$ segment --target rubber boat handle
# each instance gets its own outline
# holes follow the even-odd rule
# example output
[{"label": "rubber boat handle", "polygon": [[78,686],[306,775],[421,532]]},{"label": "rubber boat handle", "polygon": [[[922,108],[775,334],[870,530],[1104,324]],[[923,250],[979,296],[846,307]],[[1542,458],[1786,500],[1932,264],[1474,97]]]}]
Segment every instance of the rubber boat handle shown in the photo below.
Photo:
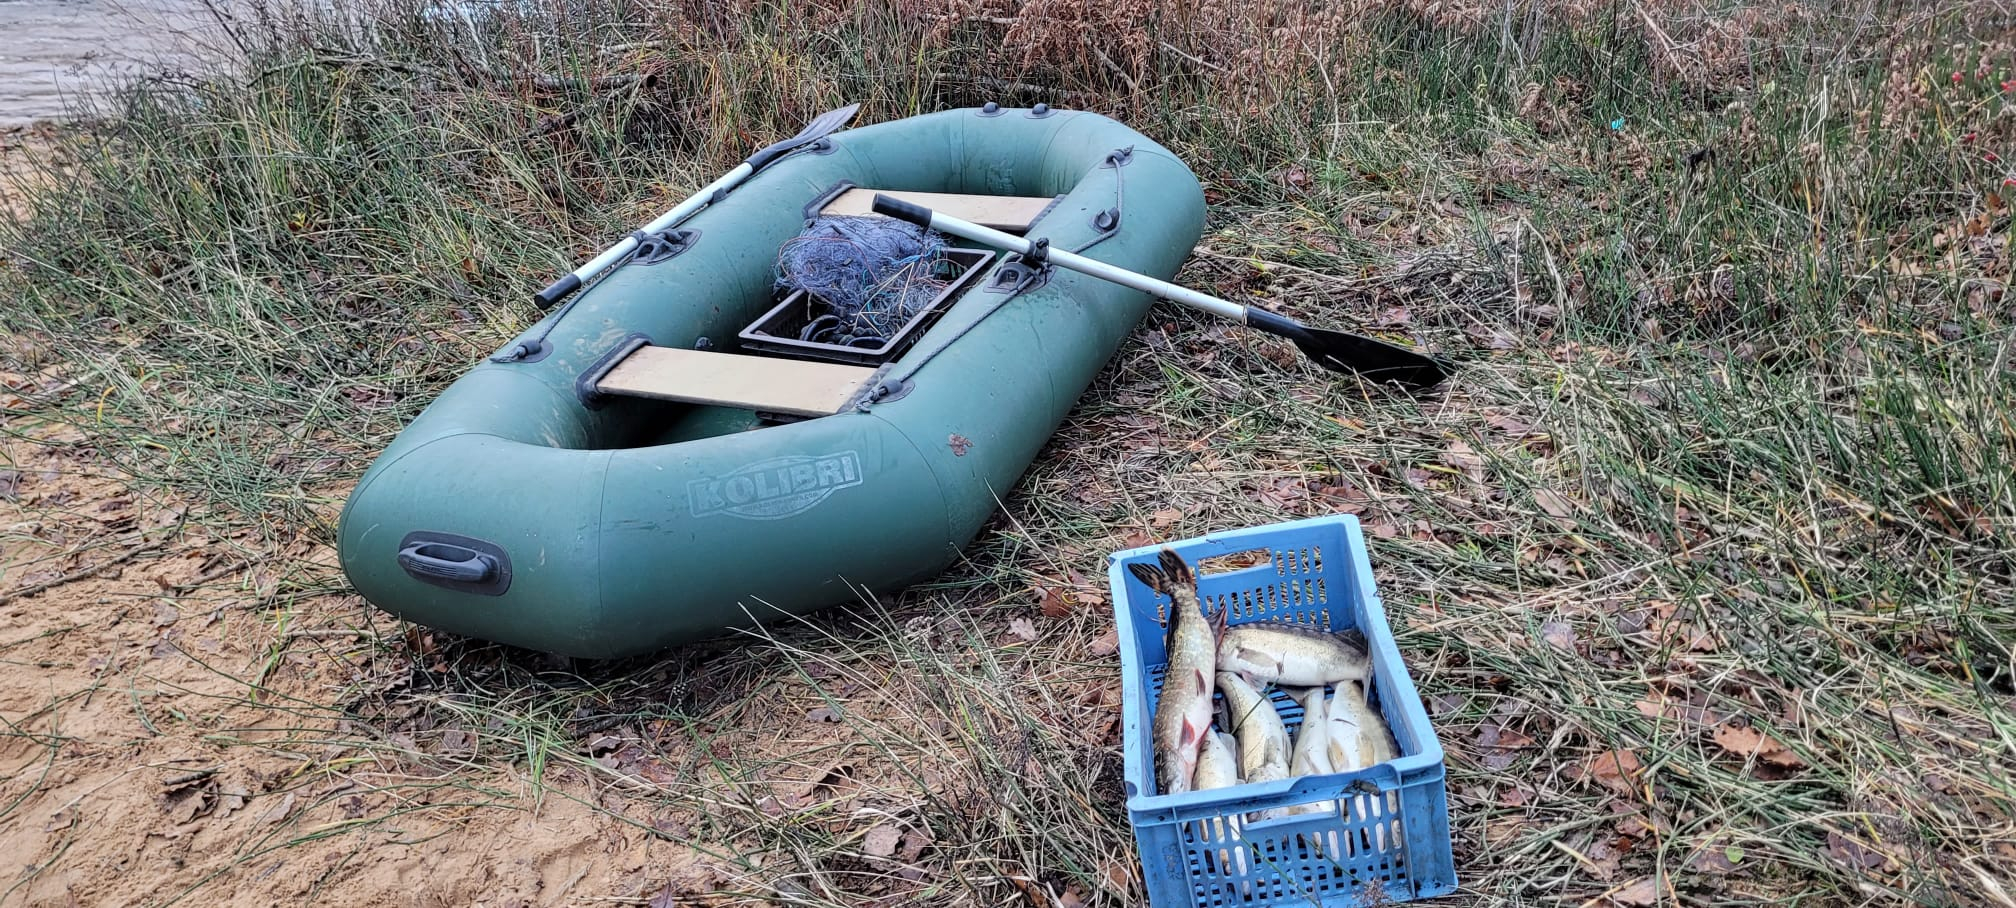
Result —
[{"label": "rubber boat handle", "polygon": [[498,569],[498,563],[494,556],[465,547],[436,542],[412,543],[399,551],[397,559],[402,568],[414,576],[466,583],[480,583],[493,579]]}]

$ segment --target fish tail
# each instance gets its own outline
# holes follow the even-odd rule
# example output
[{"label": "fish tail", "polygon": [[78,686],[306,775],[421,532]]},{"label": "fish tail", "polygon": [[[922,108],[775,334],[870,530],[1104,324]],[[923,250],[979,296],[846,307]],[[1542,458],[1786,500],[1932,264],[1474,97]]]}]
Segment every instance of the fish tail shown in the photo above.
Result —
[{"label": "fish tail", "polygon": [[1178,588],[1193,586],[1195,582],[1193,570],[1172,548],[1163,547],[1158,554],[1162,572],[1173,586]]},{"label": "fish tail", "polygon": [[1162,570],[1152,565],[1141,563],[1128,564],[1129,571],[1138,579],[1156,593],[1167,595],[1175,588],[1168,575]]}]

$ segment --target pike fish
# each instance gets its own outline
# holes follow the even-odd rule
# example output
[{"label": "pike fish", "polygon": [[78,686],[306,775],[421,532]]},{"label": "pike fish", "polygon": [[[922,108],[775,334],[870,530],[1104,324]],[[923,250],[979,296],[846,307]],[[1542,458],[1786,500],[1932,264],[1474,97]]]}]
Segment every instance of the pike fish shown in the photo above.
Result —
[{"label": "pike fish", "polygon": [[[1290,696],[1305,709],[1302,721],[1293,742],[1290,766],[1290,775],[1297,776],[1328,774],[1335,771],[1332,767],[1324,691],[1319,685],[1290,691]],[[1333,801],[1317,801],[1288,808],[1288,814],[1324,813],[1336,809]]]},{"label": "pike fish", "polygon": [[1218,632],[1223,619],[1222,611],[1217,624],[1205,615],[1196,593],[1193,571],[1175,551],[1164,547],[1159,554],[1159,567],[1137,563],[1129,566],[1130,571],[1153,591],[1171,598],[1165,641],[1168,664],[1153,718],[1153,744],[1159,792],[1166,795],[1191,791],[1200,753],[1211,724],[1212,690]]},{"label": "pike fish", "polygon": [[[1289,739],[1284,725],[1270,700],[1236,674],[1221,671],[1217,675],[1217,685],[1223,693],[1238,743],[1240,772],[1246,784],[1289,778]],[[1286,815],[1284,810],[1276,808],[1257,813],[1256,820]]]},{"label": "pike fish", "polygon": [[1253,685],[1271,683],[1286,687],[1321,686],[1366,678],[1372,666],[1364,636],[1355,630],[1333,633],[1299,625],[1275,622],[1253,622],[1231,626],[1220,636],[1217,655],[1218,670],[1241,674]]}]

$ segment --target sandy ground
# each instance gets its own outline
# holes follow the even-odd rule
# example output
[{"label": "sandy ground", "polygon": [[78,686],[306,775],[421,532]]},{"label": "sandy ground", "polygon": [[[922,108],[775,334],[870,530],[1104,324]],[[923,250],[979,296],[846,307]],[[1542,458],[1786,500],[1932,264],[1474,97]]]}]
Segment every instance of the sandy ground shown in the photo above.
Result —
[{"label": "sandy ground", "polygon": [[[349,905],[559,905],[640,894],[681,858],[673,845],[596,812],[564,789],[533,803],[514,780],[500,778],[487,796],[461,786],[428,787],[440,774],[409,763],[345,729],[336,711],[322,708],[371,672],[371,656],[340,622],[390,622],[340,594],[295,603],[285,614],[332,617],[327,627],[277,626],[275,601],[289,583],[234,553],[242,540],[216,539],[185,523],[179,503],[135,495],[68,431],[37,432],[48,444],[10,443],[0,478],[5,591],[54,585],[34,595],[0,594],[0,723],[0,904],[32,906],[186,904],[247,906],[320,901],[338,891]],[[329,552],[315,546],[300,553],[308,568],[328,563]]]}]

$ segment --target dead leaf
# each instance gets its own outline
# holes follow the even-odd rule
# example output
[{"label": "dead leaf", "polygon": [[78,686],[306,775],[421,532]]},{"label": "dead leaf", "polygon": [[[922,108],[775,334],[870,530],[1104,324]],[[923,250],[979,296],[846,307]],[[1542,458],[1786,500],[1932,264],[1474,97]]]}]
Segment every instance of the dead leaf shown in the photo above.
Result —
[{"label": "dead leaf", "polygon": [[1690,870],[1699,873],[1720,875],[1735,872],[1745,852],[1740,846],[1711,844],[1696,852],[1689,860],[1687,865]]},{"label": "dead leaf", "polygon": [[912,862],[918,859],[922,853],[934,840],[930,833],[926,830],[920,829],[909,829],[904,831],[897,856],[903,861]]},{"label": "dead leaf", "polygon": [[878,857],[889,857],[895,853],[901,834],[895,826],[884,823],[876,826],[869,830],[863,841],[863,852],[871,856]]},{"label": "dead leaf", "polygon": [[442,734],[438,753],[446,755],[468,754],[475,750],[476,739],[472,733],[459,729],[447,729]]},{"label": "dead leaf", "polygon": [[1175,524],[1183,518],[1184,514],[1181,510],[1172,507],[1159,509],[1150,515],[1149,523],[1152,528],[1159,530],[1166,529]]},{"label": "dead leaf", "polygon": [[1565,519],[1570,517],[1574,510],[1573,502],[1559,492],[1549,489],[1536,489],[1534,493],[1536,504],[1549,516],[1557,519]]},{"label": "dead leaf", "polygon": [[1882,868],[1891,861],[1890,856],[1882,851],[1864,844],[1860,840],[1846,836],[1830,830],[1827,836],[1828,845],[1826,849],[1826,855],[1849,867],[1859,870],[1872,870]]},{"label": "dead leaf", "polygon": [[1100,880],[1109,893],[1119,897],[1128,896],[1135,874],[1134,865],[1130,862],[1114,861],[1104,865],[1100,875]]},{"label": "dead leaf", "polygon": [[1485,459],[1466,442],[1460,439],[1452,442],[1443,453],[1441,458],[1444,463],[1461,471],[1473,481],[1481,484],[1485,478]]},{"label": "dead leaf", "polygon": [[1541,628],[1543,640],[1551,646],[1571,654],[1576,652],[1576,635],[1571,625],[1563,620],[1555,619],[1544,623]]},{"label": "dead leaf", "polygon": [[20,481],[20,473],[15,470],[0,470],[0,501],[12,502],[17,500]]},{"label": "dead leaf", "polygon": [[1802,768],[1807,764],[1787,746],[1764,733],[1746,724],[1731,722],[1716,729],[1712,739],[1727,752],[1746,758],[1754,757],[1770,764],[1784,768]]},{"label": "dead leaf", "polygon": [[295,793],[287,792],[279,803],[260,814],[256,821],[259,825],[273,825],[281,822],[287,818],[294,805],[296,797]]},{"label": "dead leaf", "polygon": [[1063,893],[1058,897],[1055,903],[1058,908],[1083,908],[1087,903],[1087,893],[1079,884],[1074,883],[1067,886]]},{"label": "dead leaf", "polygon": [[233,812],[243,808],[250,794],[242,785],[234,782],[222,785],[217,794],[217,803],[213,814],[215,818],[221,819]]},{"label": "dead leaf", "polygon": [[173,624],[180,618],[180,611],[172,604],[165,601],[157,601],[155,605],[155,613],[153,619],[154,626],[163,627]]},{"label": "dead leaf", "polygon": [[1039,611],[1047,618],[1062,618],[1068,616],[1074,609],[1068,593],[1053,587],[1036,587],[1039,598]]},{"label": "dead leaf", "polygon": [[1637,787],[1637,780],[1642,771],[1641,761],[1634,751],[1627,749],[1619,749],[1592,756],[1570,770],[1575,776],[1594,781],[1621,794],[1635,794]]},{"label": "dead leaf", "polygon": [[360,818],[366,813],[367,807],[365,800],[361,795],[353,795],[339,802],[345,819],[355,819]]},{"label": "dead leaf", "polygon": [[165,807],[174,825],[186,824],[209,813],[215,805],[214,792],[214,779],[206,777],[203,783],[177,789],[167,795]]},{"label": "dead leaf", "polygon": [[830,706],[821,706],[808,711],[806,715],[807,720],[814,722],[827,723],[836,723],[842,720],[842,714]]},{"label": "dead leaf", "polygon": [[1091,653],[1096,656],[1110,656],[1117,652],[1118,644],[1117,629],[1109,627],[1106,631],[1092,641],[1089,648]]},{"label": "dead leaf", "polygon": [[671,882],[668,881],[663,887],[646,902],[647,908],[679,908],[680,904]]},{"label": "dead leaf", "polygon": [[1009,621],[1008,632],[1012,636],[1026,642],[1032,642],[1037,639],[1038,633],[1032,621],[1024,617],[1019,617]]},{"label": "dead leaf", "polygon": [[1659,894],[1657,883],[1653,878],[1647,877],[1633,882],[1613,892],[1609,896],[1613,903],[1631,908],[1649,908],[1657,903]]},{"label": "dead leaf", "polygon": [[973,444],[970,439],[956,433],[949,435],[948,442],[950,447],[955,456],[963,457],[969,452]]},{"label": "dead leaf", "polygon": [[1478,743],[1483,754],[1482,762],[1488,769],[1501,770],[1508,768],[1515,760],[1517,751],[1535,744],[1535,739],[1517,730],[1504,727],[1494,722],[1483,725],[1479,730]]}]

